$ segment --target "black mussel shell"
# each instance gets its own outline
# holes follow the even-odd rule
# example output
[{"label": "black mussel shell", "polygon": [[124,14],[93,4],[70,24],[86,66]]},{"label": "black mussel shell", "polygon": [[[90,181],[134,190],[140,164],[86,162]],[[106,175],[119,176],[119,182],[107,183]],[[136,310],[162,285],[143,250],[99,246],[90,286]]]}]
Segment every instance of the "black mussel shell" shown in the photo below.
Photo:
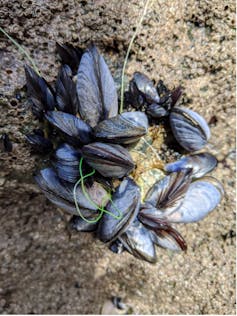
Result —
[{"label": "black mussel shell", "polygon": [[[186,243],[182,236],[176,231],[174,233],[174,229],[168,230],[164,230],[160,229],[155,233],[152,231],[151,230],[152,238],[153,242],[158,246],[162,248],[168,249],[173,251],[177,251],[186,250]],[[177,240],[177,236],[179,237]]]},{"label": "black mussel shell", "polygon": [[165,210],[164,215],[167,221],[175,223],[185,223],[196,222],[201,220],[208,215],[211,211],[215,209],[220,202],[224,194],[224,191],[222,186],[218,180],[209,176],[208,176],[198,179],[191,183],[187,191],[182,203],[179,208],[172,211]]},{"label": "black mussel shell", "polygon": [[170,163],[166,164],[165,168],[164,168],[166,172],[176,172],[181,171],[187,169],[192,169],[192,177],[195,178],[199,178],[210,172],[215,168],[217,164],[217,159],[211,154],[206,152],[204,153],[195,154],[184,157],[177,161]]},{"label": "black mussel shell", "polygon": [[79,109],[80,115],[84,121],[88,123],[92,127],[94,127],[101,121],[114,116],[118,114],[118,100],[116,88],[114,81],[108,67],[103,58],[99,53],[97,49],[94,45],[90,45],[83,55],[78,69],[77,90],[79,101]]},{"label": "black mussel shell", "polygon": [[190,152],[199,150],[205,146],[207,142],[210,137],[210,130],[207,123],[204,118],[197,113],[191,110],[185,108],[175,107],[171,111],[169,119],[171,128],[174,136],[177,141],[181,147]]},{"label": "black mussel shell", "polygon": [[78,68],[83,52],[83,51],[81,48],[73,46],[69,44],[62,44],[56,43],[56,49],[59,55],[60,55],[61,61],[63,65],[68,65],[71,69],[74,76],[77,72]]},{"label": "black mussel shell", "polygon": [[164,215],[164,211],[157,208],[148,203],[145,203],[141,206],[138,217],[139,216],[142,217],[142,218],[148,216],[148,217],[152,216],[153,218],[160,219],[165,219]]},{"label": "black mussel shell", "polygon": [[133,76],[133,78],[130,83],[129,89],[130,99],[131,105],[137,108],[138,108],[143,105],[154,103],[159,103],[160,99],[160,98],[156,89],[154,86],[153,82],[145,75],[139,72],[135,72]]},{"label": "black mussel shell", "polygon": [[55,152],[54,156],[55,158],[56,159],[61,162],[64,162],[69,165],[79,164],[80,155],[80,151],[76,149],[72,146],[66,143],[64,143],[60,145]]},{"label": "black mussel shell", "polygon": [[71,114],[76,115],[78,111],[79,103],[76,90],[76,85],[72,78],[72,75],[71,70],[68,65],[63,65],[60,70],[59,73],[56,84],[56,106],[59,111],[62,111]]},{"label": "black mussel shell", "polygon": [[181,87],[182,86],[179,86],[171,92],[171,98],[172,100],[171,104],[171,108],[173,108],[177,103],[182,95],[183,91]]},{"label": "black mussel shell", "polygon": [[143,94],[145,98],[148,103],[159,102],[160,100],[160,98],[157,91],[154,86],[153,82],[145,75],[139,72],[135,72],[133,76],[133,79],[139,91]]},{"label": "black mussel shell", "polygon": [[112,197],[112,202],[109,202],[107,206],[106,205],[106,210],[115,215],[121,214],[121,219],[117,219],[106,213],[100,221],[98,229],[98,235],[101,241],[106,242],[111,241],[115,239],[125,231],[133,221],[135,217],[136,217],[140,207],[140,189],[133,180],[129,178],[125,178],[121,183],[116,189]]},{"label": "black mussel shell", "polygon": [[150,205],[155,208],[159,210],[173,210],[177,208],[182,203],[184,195],[185,195],[191,182],[191,169],[186,170],[170,174],[154,184],[150,189],[146,195],[145,200],[145,204]]},{"label": "black mussel shell", "polygon": [[79,163],[81,156],[78,150],[77,150],[68,144],[63,144],[58,147],[58,148],[55,153],[54,156],[52,163],[58,175],[62,180],[74,183],[79,179]]},{"label": "black mussel shell", "polygon": [[159,118],[164,117],[169,115],[169,111],[159,104],[157,103],[153,103],[149,105],[148,105],[147,109],[147,113],[154,118]]},{"label": "black mussel shell", "polygon": [[[52,168],[47,168],[40,171],[40,173],[35,176],[35,179],[40,188],[49,200],[56,205],[72,214],[78,215],[78,212],[75,206],[73,192],[74,185],[70,183],[62,181],[60,179],[56,173]],[[108,194],[100,184],[94,181],[92,185],[86,188],[86,192],[90,198],[90,200],[86,197],[80,185],[76,188],[76,196],[77,200],[80,210],[84,217],[89,218],[97,212],[98,206],[103,206],[107,204],[109,199]]]},{"label": "black mussel shell", "polygon": [[186,242],[179,232],[172,227],[171,226],[168,220],[163,218],[159,218],[150,214],[144,214],[140,212],[138,216],[139,221],[152,233],[152,240],[158,245],[164,248],[168,248],[172,250],[183,250],[183,251],[187,250],[187,246]]},{"label": "black mussel shell", "polygon": [[148,127],[148,120],[146,116],[143,112],[137,112],[125,112],[109,119],[105,120],[101,122],[95,127],[94,132],[96,139],[114,143],[127,144],[135,142],[147,133]]},{"label": "black mussel shell", "polygon": [[120,241],[126,249],[128,251],[133,255],[138,258],[147,261],[151,263],[156,263],[157,259],[154,243],[152,239],[152,237],[151,232],[147,229],[137,220],[135,220],[129,227],[119,238]]},{"label": "black mussel shell", "polygon": [[73,115],[59,111],[48,111],[45,115],[45,117],[50,123],[56,127],[61,131],[67,136],[67,141],[73,144],[74,145],[87,144],[91,142],[92,140],[92,130],[90,126],[82,120]]},{"label": "black mussel shell", "polygon": [[44,112],[54,110],[55,104],[55,99],[53,90],[50,86],[46,81],[45,79],[40,76],[30,67],[26,65],[25,68],[27,91],[29,97],[33,104],[32,107],[32,111],[35,116],[39,119],[43,119],[43,116]]},{"label": "black mussel shell", "polygon": [[130,105],[137,109],[140,109],[143,105],[147,105],[147,103],[145,97],[139,90],[137,87],[135,82],[133,81],[135,80],[131,80],[129,84],[129,91],[125,92],[125,100],[126,104]]},{"label": "black mussel shell", "polygon": [[56,171],[60,179],[75,184],[79,177],[79,170],[78,165],[67,165],[67,164],[55,161],[53,161],[52,164]]},{"label": "black mussel shell", "polygon": [[35,133],[26,135],[26,139],[27,141],[31,146],[34,151],[39,153],[42,154],[46,154],[50,153],[53,149],[53,145],[51,141],[38,133],[38,132]]},{"label": "black mussel shell", "polygon": [[164,84],[163,80],[159,80],[156,88],[158,93],[160,97],[163,97],[169,94],[170,92],[170,91],[166,85]]},{"label": "black mussel shell", "polygon": [[164,86],[163,81],[160,80],[157,88],[160,98],[160,99],[159,103],[153,103],[148,105],[147,108],[147,114],[154,118],[160,118],[167,117],[170,113],[171,109],[176,105],[182,94],[182,90],[180,86],[172,91],[169,90]]},{"label": "black mussel shell", "polygon": [[126,149],[119,145],[102,143],[100,142],[95,142],[88,145],[83,146],[81,151],[82,157],[84,157],[88,165],[89,165],[96,170],[105,177],[116,178],[120,178],[128,174],[132,171],[135,166],[131,157],[129,153]]}]

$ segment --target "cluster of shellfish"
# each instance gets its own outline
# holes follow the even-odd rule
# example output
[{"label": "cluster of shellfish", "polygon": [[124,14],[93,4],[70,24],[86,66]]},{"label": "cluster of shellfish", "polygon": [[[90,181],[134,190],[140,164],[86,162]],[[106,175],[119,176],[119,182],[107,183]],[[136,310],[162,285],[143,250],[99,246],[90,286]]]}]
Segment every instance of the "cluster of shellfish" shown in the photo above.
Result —
[{"label": "cluster of shellfish", "polygon": [[206,145],[210,136],[210,131],[207,123],[198,113],[177,105],[182,92],[180,87],[172,91],[168,90],[160,80],[157,88],[149,78],[138,72],[134,74],[124,98],[132,111],[118,113],[118,98],[115,84],[108,67],[95,46],[91,45],[84,51],[76,47],[56,44],[62,64],[54,88],[49,85],[44,78],[39,75],[29,66],[25,67],[28,94],[32,105],[32,111],[42,124],[47,125],[47,138],[41,129],[34,130],[33,134],[27,135],[27,139],[35,151],[50,154],[50,166],[40,171],[34,178],[47,198],[58,207],[73,215],[70,222],[72,227],[78,231],[93,232],[102,241],[109,244],[110,249],[117,253],[126,250],[136,257],[152,263],[156,262],[156,246],[174,250],[186,250],[187,246],[183,237],[172,225],[176,223],[189,223],[201,220],[218,205],[223,195],[222,185],[214,178],[205,175],[216,167],[217,159],[209,153],[205,152],[188,155],[164,166],[166,175],[149,189],[145,196],[141,197],[140,187],[131,176],[132,172],[137,166],[128,150],[148,133],[149,122],[158,122],[161,117],[168,120],[174,137],[180,146],[188,152],[198,151]]}]

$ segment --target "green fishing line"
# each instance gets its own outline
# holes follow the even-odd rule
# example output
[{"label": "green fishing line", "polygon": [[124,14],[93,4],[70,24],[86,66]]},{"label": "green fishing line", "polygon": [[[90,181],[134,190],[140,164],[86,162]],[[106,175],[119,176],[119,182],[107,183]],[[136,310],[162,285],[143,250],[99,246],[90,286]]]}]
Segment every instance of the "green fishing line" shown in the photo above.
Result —
[{"label": "green fishing line", "polygon": [[[102,207],[101,207],[94,202],[86,191],[84,180],[85,179],[93,175],[94,175],[95,171],[94,168],[92,172],[85,175],[83,175],[82,167],[83,159],[83,158],[80,159],[79,168],[80,178],[76,183],[73,190],[73,195],[75,204],[77,211],[82,219],[88,223],[95,223],[99,221],[103,215],[105,213],[113,217],[119,221],[122,217],[121,211],[117,208],[113,202],[109,193],[108,192],[108,196],[105,196],[102,200]],[[87,200],[100,211],[100,214],[93,220],[89,220],[83,216],[78,204],[76,194],[76,190],[78,186],[81,182],[81,185],[82,191]],[[118,216],[110,212],[104,208],[103,203],[103,202],[109,195],[109,200],[119,215]]]},{"label": "green fishing line", "polygon": [[[102,204],[102,208],[97,205],[90,197],[86,190],[84,183],[84,179],[85,177],[83,176],[82,169],[83,158],[81,158],[80,161],[79,168],[80,176],[82,180],[81,182],[82,184],[82,189],[83,193],[88,200],[89,201],[96,207],[101,211],[110,215],[116,219],[121,219],[121,213],[112,202],[110,194],[108,194],[109,198],[109,200],[115,208],[116,210],[119,214],[119,216],[117,216],[110,212],[103,208],[105,207]],[[107,198],[106,196],[105,198]],[[95,173],[95,170],[94,171]]]}]

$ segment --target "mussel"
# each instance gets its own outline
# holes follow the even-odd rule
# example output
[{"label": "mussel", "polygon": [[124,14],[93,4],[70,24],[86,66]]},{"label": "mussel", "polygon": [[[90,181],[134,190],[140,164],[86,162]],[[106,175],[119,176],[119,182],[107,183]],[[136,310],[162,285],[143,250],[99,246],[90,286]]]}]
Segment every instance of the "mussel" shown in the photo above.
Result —
[{"label": "mussel", "polygon": [[195,154],[188,156],[184,157],[177,161],[167,164],[166,164],[165,168],[164,168],[166,172],[176,172],[181,171],[187,169],[192,169],[192,177],[197,178],[199,178],[210,172],[215,168],[217,164],[217,159],[211,154],[206,152],[204,153]]},{"label": "mussel", "polygon": [[56,49],[61,59],[62,64],[64,65],[68,65],[70,68],[74,76],[77,72],[78,68],[83,52],[83,49],[73,46],[69,44],[64,44],[56,43]]},{"label": "mussel", "polygon": [[74,149],[73,147],[66,143],[59,146],[54,155],[54,159],[53,159],[52,163],[60,179],[73,183],[74,183],[78,180],[79,176],[79,163],[81,156],[78,150]]},{"label": "mussel", "polygon": [[116,218],[107,213],[103,216],[99,223],[98,234],[99,238],[104,242],[108,242],[114,240],[126,230],[135,218],[139,210],[140,206],[140,190],[133,180],[129,178],[125,178],[116,189],[112,197],[112,201],[106,206],[106,210],[118,217]]},{"label": "mussel", "polygon": [[164,216],[169,222],[180,223],[187,223],[199,221],[209,214],[211,211],[215,209],[220,202],[224,194],[223,186],[215,178],[206,176],[202,178],[198,179],[191,183],[186,193],[182,203],[180,207],[173,211],[167,210],[164,212]]},{"label": "mussel", "polygon": [[182,94],[182,92],[181,87],[179,87],[172,91],[170,91],[165,88],[165,93],[160,99],[159,103],[152,103],[148,105],[146,111],[151,117],[156,118],[161,118],[169,116],[170,113],[173,107],[175,106],[179,99]]},{"label": "mussel", "polygon": [[81,151],[82,157],[84,157],[88,165],[92,167],[105,177],[111,177],[120,178],[124,176],[129,174],[135,166],[133,161],[128,151],[123,147],[119,145],[102,143],[100,142],[95,142],[88,145],[83,146]]},{"label": "mussel", "polygon": [[87,144],[92,141],[92,130],[90,126],[82,120],[73,115],[59,111],[48,111],[45,115],[45,117],[50,123],[56,127],[66,135],[69,142],[76,145],[83,144]]},{"label": "mussel", "polygon": [[171,112],[169,118],[170,124],[173,134],[179,145],[185,149],[190,152],[199,150],[205,146],[207,142],[210,137],[210,130],[207,123],[204,118],[197,113],[191,110],[184,108],[174,107]]},{"label": "mussel", "polygon": [[119,237],[119,241],[123,244],[124,248],[137,258],[147,261],[151,263],[156,263],[157,259],[154,243],[152,239],[152,237],[151,232],[147,229],[137,220],[135,220],[123,234]]},{"label": "mussel", "polygon": [[[174,251],[179,251],[184,250],[187,248],[186,243],[182,237],[181,237],[177,240],[176,234],[170,229],[171,230],[165,230],[159,229],[161,230],[157,230],[157,233],[151,232],[153,242],[158,246],[162,248],[168,249]],[[182,240],[181,242],[179,241]]]},{"label": "mussel", "polygon": [[[43,192],[50,201],[55,204],[59,207],[64,209],[72,214],[79,215],[75,205],[73,191],[74,186],[70,183],[61,181],[60,180],[55,171],[51,168],[47,168],[40,171],[40,173],[35,176],[35,180]],[[76,190],[76,197],[80,210],[84,217],[89,218],[97,212],[98,206],[105,206],[108,202],[109,198],[108,194],[102,185],[94,181],[92,185],[86,188],[86,193],[90,196],[90,200],[86,197],[83,191],[81,186],[78,186]]]},{"label": "mussel", "polygon": [[145,214],[141,212],[140,212],[138,216],[138,218],[140,221],[147,229],[151,231],[152,235],[152,240],[158,245],[164,248],[168,248],[172,250],[181,250],[185,251],[187,249],[187,245],[185,240],[184,239],[177,230],[172,227],[171,226],[168,220],[160,217],[153,216],[153,214]]},{"label": "mussel", "polygon": [[139,72],[135,72],[133,76],[133,78],[130,82],[129,88],[130,102],[134,107],[138,108],[143,105],[154,103],[158,103],[160,100],[160,98],[156,89],[154,86],[153,82],[145,75]]},{"label": "mussel", "polygon": [[26,139],[31,146],[31,147],[34,151],[42,154],[46,154],[52,151],[53,149],[53,145],[50,139],[44,137],[44,134],[42,130],[34,130],[32,134],[28,134],[26,135]]},{"label": "mussel", "polygon": [[146,116],[143,112],[137,112],[125,112],[109,119],[103,121],[98,124],[94,129],[94,134],[96,139],[108,142],[123,144],[127,144],[132,143],[136,141],[141,137],[147,133],[148,127],[148,120]]},{"label": "mussel", "polygon": [[[191,182],[191,169],[186,170],[170,174],[154,184],[151,188],[146,195],[144,203],[148,206],[150,206],[159,210],[174,210],[178,208],[182,202],[183,198],[187,191]],[[146,212],[150,212],[148,207],[146,208]],[[145,210],[142,211],[145,212]]]},{"label": "mussel", "polygon": [[43,116],[46,111],[50,111],[54,110],[55,104],[55,99],[54,92],[50,85],[48,84],[44,78],[40,76],[30,67],[26,65],[25,68],[27,91],[28,95],[31,100],[33,104],[32,107],[32,111],[35,116],[39,119],[43,119]]},{"label": "mussel", "polygon": [[159,104],[157,103],[154,103],[150,104],[147,108],[147,113],[154,118],[158,118],[165,117],[169,115],[169,111],[166,111],[168,110]]},{"label": "mussel", "polygon": [[76,115],[78,111],[79,103],[76,90],[76,85],[72,77],[72,72],[68,65],[63,65],[60,70],[57,80],[56,85],[56,106],[59,111],[62,111],[71,114]]},{"label": "mussel", "polygon": [[79,100],[79,111],[82,119],[92,127],[94,127],[101,121],[118,114],[118,98],[115,84],[108,67],[103,58],[99,53],[97,49],[94,45],[90,45],[82,56],[79,67],[77,77],[77,92]]}]

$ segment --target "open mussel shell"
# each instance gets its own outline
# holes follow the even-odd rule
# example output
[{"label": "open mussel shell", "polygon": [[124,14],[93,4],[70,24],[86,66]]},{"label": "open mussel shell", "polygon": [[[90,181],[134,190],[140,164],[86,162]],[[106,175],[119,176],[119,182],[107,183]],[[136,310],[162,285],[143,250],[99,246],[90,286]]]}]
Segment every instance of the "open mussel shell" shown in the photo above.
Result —
[{"label": "open mussel shell", "polygon": [[[72,229],[74,229],[79,232],[92,232],[96,231],[96,230],[98,226],[98,222],[92,223],[90,221],[90,223],[86,221],[79,216],[75,215],[73,215],[73,216],[70,220],[69,224]],[[96,214],[92,214],[91,216],[86,219],[92,220],[95,220],[98,215]]]},{"label": "open mussel shell", "polygon": [[133,161],[129,153],[126,149],[119,145],[109,144],[99,142],[95,142],[88,145],[83,146],[81,151],[82,157],[84,157],[88,165],[92,167],[105,177],[111,177],[120,178],[130,173],[134,167]]},{"label": "open mussel shell", "polygon": [[[40,171],[40,173],[35,176],[35,179],[40,188],[49,200],[56,205],[72,214],[78,215],[78,212],[75,206],[74,200],[73,191],[74,186],[70,183],[62,181],[60,179],[56,173],[52,168],[47,168]],[[93,182],[92,186],[86,187],[86,192],[90,198],[90,200],[86,197],[80,185],[76,190],[76,197],[80,210],[84,217],[90,217],[97,212],[98,206],[103,206],[107,204],[109,198],[107,193],[101,185],[97,182]]]},{"label": "open mussel shell", "polygon": [[67,140],[76,145],[83,144],[87,144],[92,141],[92,130],[90,126],[82,120],[73,115],[59,111],[49,111],[45,114],[45,118],[53,125],[68,136]]},{"label": "open mussel shell", "polygon": [[[150,206],[159,210],[167,210],[171,211],[177,209],[183,201],[183,198],[186,193],[191,182],[191,171],[192,170],[188,169],[183,171],[173,173],[165,177],[153,185],[146,195],[144,203],[148,206]],[[147,207],[147,211],[149,211],[149,207]]]},{"label": "open mussel shell", "polygon": [[[145,75],[139,72],[135,72],[133,76],[133,78],[130,84],[130,90],[131,94],[134,94],[135,91],[135,95],[140,94],[141,94],[144,99],[146,103],[150,104],[151,103],[157,102],[157,104],[160,100],[160,98],[156,89],[152,81]],[[134,87],[135,85],[135,89],[134,91]]]},{"label": "open mussel shell", "polygon": [[132,223],[138,212],[140,207],[140,189],[133,180],[129,178],[125,178],[116,189],[112,197],[112,201],[110,201],[106,207],[106,210],[116,216],[120,217],[119,219],[114,217],[107,213],[105,213],[100,221],[98,231],[98,235],[101,241],[106,242],[112,241],[122,234],[128,227]]},{"label": "open mussel shell", "polygon": [[219,181],[212,177],[204,177],[191,183],[185,196],[183,202],[180,207],[172,212],[166,210],[164,213],[165,218],[170,222],[179,223],[185,223],[196,222],[201,220],[217,207],[221,200],[224,194],[223,188]]},{"label": "open mussel shell", "polygon": [[147,133],[148,125],[148,120],[146,115],[142,112],[137,111],[135,112],[125,112],[114,117],[101,122],[95,127],[94,132],[96,139],[114,143],[127,144],[132,143],[138,140]]},{"label": "open mussel shell", "polygon": [[212,154],[205,152],[184,157],[177,161],[167,164],[166,165],[164,169],[167,172],[176,172],[181,171],[187,169],[192,169],[192,177],[197,178],[203,177],[206,174],[210,172],[215,168],[217,164],[217,160]]},{"label": "open mussel shell", "polygon": [[116,88],[114,81],[108,67],[105,62],[103,57],[99,53],[97,49],[94,45],[90,45],[86,50],[82,56],[78,71],[77,80],[77,92],[79,100],[79,111],[83,120],[88,123],[91,127],[95,127],[99,122],[113,116],[117,115],[118,111],[118,100]]},{"label": "open mussel shell", "polygon": [[54,110],[55,105],[55,101],[54,92],[50,85],[48,84],[44,78],[40,76],[30,67],[29,66],[25,65],[25,70],[27,89],[27,93],[33,104],[32,107],[32,111],[35,116],[39,119],[43,119],[43,116],[44,112]]},{"label": "open mussel shell", "polygon": [[54,157],[52,163],[60,179],[73,183],[74,183],[78,180],[79,176],[79,163],[81,156],[79,152],[71,146],[70,145],[65,143],[59,146],[54,155]]},{"label": "open mussel shell", "polygon": [[171,112],[169,118],[170,124],[173,134],[179,145],[185,149],[190,152],[194,151],[199,150],[205,146],[207,142],[210,137],[210,130],[207,123],[204,118],[195,112],[186,108],[174,107]]},{"label": "open mussel shell", "polygon": [[135,220],[129,227],[119,238],[120,241],[126,249],[128,251],[133,255],[138,258],[147,261],[151,263],[156,263],[157,259],[154,243],[152,239],[152,237],[151,232],[147,229],[137,220]]}]

